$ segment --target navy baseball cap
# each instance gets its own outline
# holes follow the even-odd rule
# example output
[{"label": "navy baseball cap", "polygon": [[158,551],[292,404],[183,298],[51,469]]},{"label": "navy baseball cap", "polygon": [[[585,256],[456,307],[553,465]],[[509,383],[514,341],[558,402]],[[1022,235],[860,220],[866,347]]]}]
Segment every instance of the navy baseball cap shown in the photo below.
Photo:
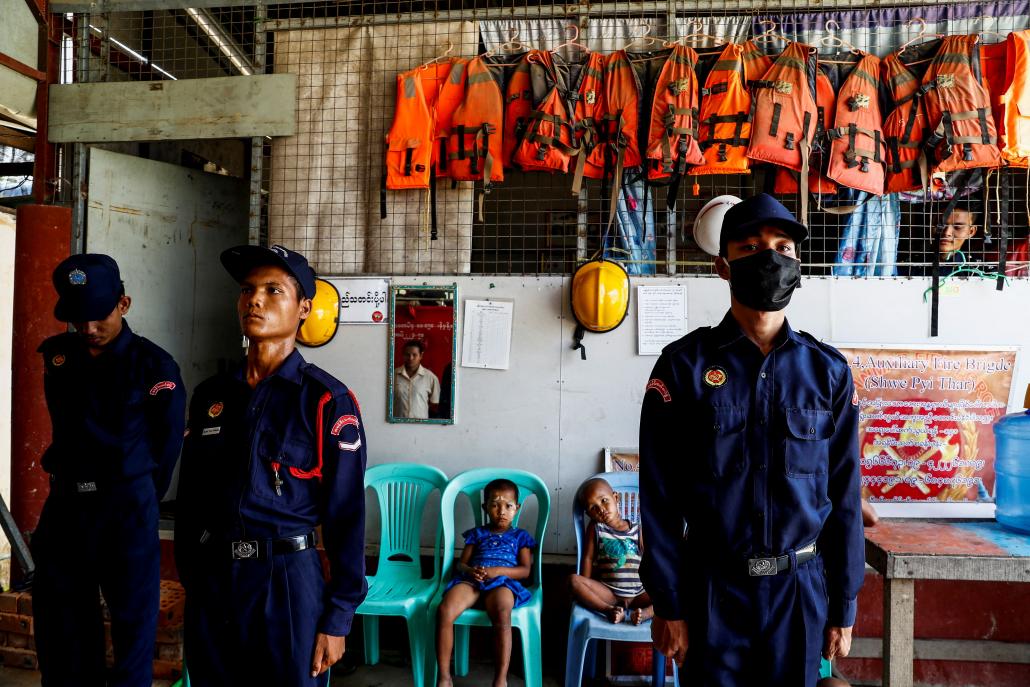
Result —
[{"label": "navy baseball cap", "polygon": [[808,238],[808,231],[783,204],[767,193],[761,193],[746,199],[730,208],[725,214],[720,235],[720,244],[719,255],[726,257],[728,241],[740,237],[756,227],[767,226],[774,226],[782,229],[799,245]]},{"label": "navy baseball cap", "polygon": [[53,314],[57,319],[64,322],[86,322],[103,320],[111,314],[118,302],[123,290],[119,269],[114,259],[104,254],[78,254],[70,257],[61,262],[53,272],[52,279],[59,298]]},{"label": "navy baseball cap", "polygon": [[269,247],[250,245],[241,245],[223,251],[220,257],[222,264],[234,279],[241,283],[254,267],[268,265],[280,267],[297,279],[306,298],[313,298],[316,292],[315,273],[304,256],[279,245],[273,245]]}]

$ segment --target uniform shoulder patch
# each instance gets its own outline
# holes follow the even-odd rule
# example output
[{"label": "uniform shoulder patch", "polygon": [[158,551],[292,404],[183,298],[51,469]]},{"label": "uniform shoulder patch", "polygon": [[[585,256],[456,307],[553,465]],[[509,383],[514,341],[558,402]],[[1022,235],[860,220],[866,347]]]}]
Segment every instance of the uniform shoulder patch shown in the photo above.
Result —
[{"label": "uniform shoulder patch", "polygon": [[341,415],[334,423],[331,429],[331,435],[335,436],[339,436],[344,427],[349,426],[359,427],[359,419],[354,415]]},{"label": "uniform shoulder patch", "polygon": [[66,357],[63,353],[58,353],[51,358],[50,362],[53,367],[61,367],[66,361]]},{"label": "uniform shoulder patch", "polygon": [[149,395],[156,396],[160,391],[165,390],[174,390],[176,386],[175,382],[168,380],[156,383],[149,391]]},{"label": "uniform shoulder patch", "polygon": [[659,393],[664,403],[668,403],[672,401],[672,397],[665,384],[661,379],[655,378],[651,378],[648,382],[645,388],[645,394],[649,391],[653,390]]}]

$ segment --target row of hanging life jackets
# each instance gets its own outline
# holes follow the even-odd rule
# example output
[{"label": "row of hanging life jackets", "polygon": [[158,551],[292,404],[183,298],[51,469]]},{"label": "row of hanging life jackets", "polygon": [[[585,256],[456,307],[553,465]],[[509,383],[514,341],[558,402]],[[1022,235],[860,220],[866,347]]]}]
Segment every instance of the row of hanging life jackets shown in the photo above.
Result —
[{"label": "row of hanging life jackets", "polygon": [[623,170],[640,169],[650,184],[677,184],[683,175],[748,174],[752,160],[778,165],[777,192],[834,192],[837,184],[876,194],[924,189],[931,173],[1009,165],[1027,167],[1030,154],[1030,30],[1011,33],[1003,43],[983,45],[976,35],[945,36],[880,58],[867,53],[845,53],[844,81],[832,83],[814,48],[793,41],[775,58],[767,56],[752,42],[729,44],[700,64],[696,50],[680,44],[653,54],[588,52],[584,62],[570,65],[548,51],[533,50],[518,56],[506,79],[503,68],[483,57],[452,59],[415,68],[398,76],[395,116],[387,138],[385,189],[429,189],[433,178],[483,182],[486,189],[503,180],[505,169],[574,173],[572,191],[578,194],[583,178],[608,179],[618,189]]}]

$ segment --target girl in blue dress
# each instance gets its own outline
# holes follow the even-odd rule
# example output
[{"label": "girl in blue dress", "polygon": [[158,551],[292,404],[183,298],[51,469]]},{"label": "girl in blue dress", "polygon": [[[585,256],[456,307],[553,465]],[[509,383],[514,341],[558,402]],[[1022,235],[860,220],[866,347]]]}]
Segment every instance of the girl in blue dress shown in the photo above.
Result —
[{"label": "girl in blue dress", "polygon": [[438,611],[437,626],[438,687],[452,687],[450,658],[453,650],[453,623],[458,616],[481,599],[493,626],[495,675],[493,687],[506,687],[512,642],[511,625],[511,610],[529,602],[531,595],[518,581],[530,577],[532,564],[532,549],[537,544],[529,533],[511,525],[520,507],[518,486],[508,480],[498,479],[485,486],[484,510],[488,521],[487,525],[464,531],[465,543],[460,559],[455,565],[456,575],[448,584]]}]

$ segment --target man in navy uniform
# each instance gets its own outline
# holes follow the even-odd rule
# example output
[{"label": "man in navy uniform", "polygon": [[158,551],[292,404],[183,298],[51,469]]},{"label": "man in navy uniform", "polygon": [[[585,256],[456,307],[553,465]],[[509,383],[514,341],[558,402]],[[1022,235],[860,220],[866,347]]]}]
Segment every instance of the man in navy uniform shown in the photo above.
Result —
[{"label": "man in navy uniform", "polygon": [[725,214],[716,266],[719,276],[729,282],[732,306],[718,327],[697,329],[664,349],[645,388],[640,429],[642,522],[649,533],[641,573],[656,610],[652,630],[656,647],[679,662],[688,661],[687,684],[726,687],[749,684],[791,687],[813,687],[818,679],[821,657],[847,656],[864,572],[864,547],[859,486],[857,398],[846,359],[835,349],[789,326],[783,312],[801,279],[797,248],[808,232],[783,205],[765,193],[740,202]]},{"label": "man in navy uniform", "polygon": [[[314,365],[306,363],[294,346],[298,328],[311,311],[316,279],[304,256],[282,247],[239,246],[221,253],[222,264],[241,285],[237,305],[241,328],[250,342],[245,363],[239,371],[214,376],[197,387],[191,402],[178,488],[175,542],[177,565],[186,590],[185,659],[192,686],[198,687],[242,685],[308,686],[327,685],[327,669],[342,657],[355,610],[367,592],[364,574],[364,498],[365,440],[357,400],[344,384]],[[320,525],[331,576],[325,582],[315,532]]]},{"label": "man in navy uniform", "polygon": [[[51,487],[32,541],[36,569],[33,584],[35,642],[44,686],[150,686],[159,603],[160,547],[158,533],[158,502],[167,489],[182,443],[185,420],[185,393],[178,366],[168,353],[132,331],[124,317],[131,307],[115,261],[107,255],[83,254],[68,258],[54,270],[53,281],[59,296],[54,317],[73,324],[75,331],[46,339],[39,348],[44,357],[44,388],[52,425],[52,442],[41,459],[43,468],[50,473]],[[105,647],[100,591],[110,611],[114,664],[105,676]]]}]

